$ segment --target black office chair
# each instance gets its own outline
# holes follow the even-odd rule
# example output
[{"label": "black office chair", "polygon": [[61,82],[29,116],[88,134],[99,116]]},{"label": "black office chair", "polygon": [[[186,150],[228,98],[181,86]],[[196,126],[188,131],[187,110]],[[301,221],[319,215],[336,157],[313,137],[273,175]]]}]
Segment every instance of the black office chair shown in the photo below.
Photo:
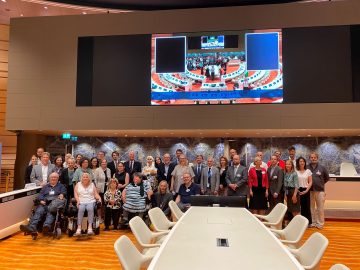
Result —
[{"label": "black office chair", "polygon": [[216,201],[216,197],[218,196],[208,195],[192,195],[191,197],[190,195],[189,201],[191,206],[212,206],[217,203]]},{"label": "black office chair", "polygon": [[221,196],[219,197],[218,198],[218,203],[220,206],[221,207],[237,207],[248,208],[247,197],[248,196]]}]

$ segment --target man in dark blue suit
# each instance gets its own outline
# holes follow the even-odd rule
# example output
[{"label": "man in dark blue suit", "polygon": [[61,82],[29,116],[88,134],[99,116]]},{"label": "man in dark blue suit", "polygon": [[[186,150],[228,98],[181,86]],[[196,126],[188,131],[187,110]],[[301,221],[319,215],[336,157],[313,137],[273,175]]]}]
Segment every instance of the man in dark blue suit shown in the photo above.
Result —
[{"label": "man in dark blue suit", "polygon": [[201,180],[202,171],[205,166],[204,167],[203,160],[203,156],[199,154],[199,155],[196,156],[196,160],[195,164],[193,164],[192,168],[195,175],[194,177],[194,181],[196,184],[200,184]]},{"label": "man in dark blue suit", "polygon": [[133,174],[137,172],[141,173],[142,169],[141,163],[135,160],[135,153],[134,151],[130,151],[129,154],[129,160],[124,163],[125,167],[125,171],[130,174],[130,180],[131,182],[133,178]]},{"label": "man in dark blue suit", "polygon": [[163,163],[160,164],[157,173],[157,178],[159,182],[162,180],[166,180],[169,186],[171,183],[171,179],[172,175],[171,174],[175,167],[176,166],[175,163],[171,163],[171,158],[169,153],[165,153],[163,156]]}]

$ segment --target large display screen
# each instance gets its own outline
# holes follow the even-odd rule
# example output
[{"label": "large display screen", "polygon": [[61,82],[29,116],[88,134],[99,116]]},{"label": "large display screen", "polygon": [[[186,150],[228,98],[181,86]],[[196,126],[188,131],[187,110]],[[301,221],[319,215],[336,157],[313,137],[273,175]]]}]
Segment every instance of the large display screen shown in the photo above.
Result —
[{"label": "large display screen", "polygon": [[151,77],[151,105],[210,104],[272,103],[283,103],[282,33],[280,29],[264,30],[220,32],[168,34],[152,34]]}]

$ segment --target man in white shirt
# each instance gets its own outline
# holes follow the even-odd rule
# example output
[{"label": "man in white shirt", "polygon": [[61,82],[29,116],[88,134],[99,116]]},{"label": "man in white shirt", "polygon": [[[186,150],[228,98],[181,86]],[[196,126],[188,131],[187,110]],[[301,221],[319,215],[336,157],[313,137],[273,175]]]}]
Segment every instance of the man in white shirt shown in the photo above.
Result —
[{"label": "man in white shirt", "polygon": [[49,179],[49,175],[54,171],[55,165],[49,163],[50,155],[48,152],[43,152],[41,157],[41,161],[40,164],[34,166],[31,173],[30,178],[30,182],[35,183],[39,186],[43,186],[47,184]]}]

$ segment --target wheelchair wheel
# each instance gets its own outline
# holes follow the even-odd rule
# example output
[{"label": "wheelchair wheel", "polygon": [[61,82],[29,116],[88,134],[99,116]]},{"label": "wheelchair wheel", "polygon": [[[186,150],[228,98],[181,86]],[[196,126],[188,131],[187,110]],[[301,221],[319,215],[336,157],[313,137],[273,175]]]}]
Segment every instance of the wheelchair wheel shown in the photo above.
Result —
[{"label": "wheelchair wheel", "polygon": [[69,229],[68,228],[68,233],[67,231],[68,237],[72,237],[74,235],[74,231],[73,231]]},{"label": "wheelchair wheel", "polygon": [[100,233],[100,227],[96,227],[98,228],[95,228],[94,233],[95,235],[99,235]]},{"label": "wheelchair wheel", "polygon": [[36,240],[38,235],[37,233],[33,233],[32,235],[31,233],[32,240]]}]

